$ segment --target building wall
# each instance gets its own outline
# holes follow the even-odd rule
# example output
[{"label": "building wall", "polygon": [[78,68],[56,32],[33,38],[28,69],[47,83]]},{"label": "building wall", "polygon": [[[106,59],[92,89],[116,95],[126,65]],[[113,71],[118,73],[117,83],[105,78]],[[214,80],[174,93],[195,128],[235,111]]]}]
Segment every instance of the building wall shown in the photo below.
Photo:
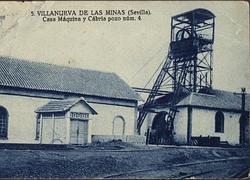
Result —
[{"label": "building wall", "polygon": [[[39,141],[35,140],[36,130],[36,115],[35,110],[39,107],[44,105],[53,99],[46,98],[32,97],[4,94],[0,94],[0,105],[7,109],[9,115],[8,120],[8,139],[4,140],[0,138],[0,143],[39,143]],[[89,125],[93,127],[88,130],[90,134],[88,140],[90,143],[91,135],[112,135],[113,119],[117,116],[122,116],[125,120],[125,135],[134,135],[135,130],[136,110],[136,103],[134,103],[134,107],[128,106],[117,105],[105,104],[105,99],[103,99],[103,104],[95,103],[88,103],[97,111],[98,115],[92,116],[91,117]]]},{"label": "building wall", "polygon": [[[176,116],[174,122],[174,141],[180,144],[186,144],[187,142],[187,108],[178,108],[178,113],[177,111]],[[145,135],[146,132],[149,127],[151,129],[154,117],[155,117],[156,113],[148,113],[141,128],[141,135]],[[168,112],[170,110],[167,108],[163,108],[161,109],[155,109],[156,112],[164,111]]]},{"label": "building wall", "polygon": [[187,142],[187,127],[188,129],[187,120],[188,115],[187,108],[178,108],[178,113],[177,111],[176,116],[174,122],[174,141],[179,144],[186,144]]},{"label": "building wall", "polygon": [[[239,133],[240,135],[239,129],[240,129],[239,125],[240,113],[232,112],[224,112],[224,133],[215,132],[215,115],[218,110],[208,110],[204,109],[192,108],[192,113],[191,130],[192,136],[213,136],[220,137],[221,141],[227,141],[231,144],[239,144]],[[188,121],[188,107],[183,107],[179,108],[174,121],[174,141],[179,144],[187,144]],[[148,114],[142,126],[141,133],[142,136],[147,130],[147,128],[152,126],[153,119],[156,114],[154,113],[148,113]],[[158,112],[163,111],[167,111],[166,107],[161,109],[157,109]]]},{"label": "building wall", "polygon": [[91,122],[92,120],[92,134],[95,135],[113,135],[113,121],[115,117],[122,116],[125,121],[125,129],[124,134],[127,135],[134,135],[135,133],[136,110],[136,107],[132,107],[118,106],[105,104],[89,103],[89,105],[95,109],[98,114],[92,117]]},{"label": "building wall", "polygon": [[141,135],[144,136],[146,136],[144,135],[146,134],[148,127],[150,131],[152,125],[153,119],[156,114],[157,113],[148,113],[141,127]]},{"label": "building wall", "polygon": [[221,141],[227,141],[231,144],[239,144],[239,125],[240,113],[230,112],[223,112],[224,114],[224,133],[221,133],[215,132],[215,115],[217,111],[216,110],[194,109],[193,107],[192,126],[192,136],[201,136],[199,135],[206,136],[213,136],[220,137]]},{"label": "building wall", "polygon": [[0,94],[0,106],[2,106],[6,108],[8,112],[9,115],[8,120],[8,139],[6,140],[1,140],[0,138],[0,143],[36,143],[39,142],[35,140],[36,124],[36,115],[35,110],[39,107],[49,102],[49,99],[37,98],[21,96],[13,95],[4,95]]},{"label": "building wall", "polygon": [[67,143],[67,130],[68,132],[67,123],[67,119],[64,117],[57,117],[55,116],[54,118],[50,117],[48,118],[44,118],[44,116],[41,120],[41,125],[39,142],[45,144],[63,144]]},{"label": "building wall", "polygon": [[[137,101],[114,99],[115,98],[107,98],[90,96],[86,96],[85,99],[88,103],[89,105],[95,109],[98,114],[96,116],[92,116],[93,121],[90,121],[91,125],[92,128],[90,130],[92,135],[99,135],[95,137],[97,137],[100,135],[113,135],[113,121],[116,117],[120,116],[121,117],[125,120],[125,134],[123,135],[132,135],[136,134],[137,116]],[[74,95],[68,95],[65,97],[70,98],[75,98],[78,96]],[[105,123],[102,122],[105,121]]]}]

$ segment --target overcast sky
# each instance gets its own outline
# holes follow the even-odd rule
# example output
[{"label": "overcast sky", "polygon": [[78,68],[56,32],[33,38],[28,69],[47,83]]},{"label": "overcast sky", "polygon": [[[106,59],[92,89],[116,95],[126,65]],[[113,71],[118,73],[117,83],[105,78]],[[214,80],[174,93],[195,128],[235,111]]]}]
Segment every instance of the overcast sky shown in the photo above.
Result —
[{"label": "overcast sky", "polygon": [[[249,92],[249,54],[249,15],[248,4],[245,2],[221,2],[217,1],[199,2],[194,1],[180,2],[152,2],[148,1],[144,2],[83,2],[78,1],[76,2],[50,2],[0,2],[0,16],[5,16],[0,29],[0,55],[20,58],[34,61],[38,61],[75,67],[105,71],[110,72],[114,72],[130,85],[137,87],[143,87],[164,58],[168,50],[170,35],[170,22],[171,16],[197,8],[205,8],[213,12],[216,16],[214,55],[213,87],[215,88],[239,92],[241,87],[247,87]],[[69,23],[63,22],[56,22],[44,23],[40,16],[31,16],[31,11],[44,10],[82,10],[94,10],[119,9],[130,10],[128,9],[139,10],[144,9],[149,10],[152,14],[148,16],[142,16],[142,21],[120,22],[73,22]]]}]

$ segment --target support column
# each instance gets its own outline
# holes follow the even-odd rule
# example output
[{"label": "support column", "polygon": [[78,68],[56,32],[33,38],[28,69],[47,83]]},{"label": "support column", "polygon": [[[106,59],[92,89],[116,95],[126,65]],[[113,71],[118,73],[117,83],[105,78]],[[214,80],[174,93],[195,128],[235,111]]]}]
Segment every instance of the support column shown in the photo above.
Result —
[{"label": "support column", "polygon": [[191,145],[191,141],[192,131],[192,107],[188,107],[187,118],[188,116],[187,121],[187,144],[190,145]]},{"label": "support column", "polygon": [[70,111],[65,114],[66,126],[67,129],[66,134],[67,132],[66,140],[66,144],[70,144],[70,131],[71,127],[69,126],[71,126]]},{"label": "support column", "polygon": [[55,116],[53,112],[52,115],[52,119],[53,123],[52,128],[53,132],[52,133],[52,139],[51,144],[54,144],[54,141],[55,137],[54,139],[55,135]]},{"label": "support column", "polygon": [[197,58],[194,58],[194,62],[193,77],[193,92],[196,92],[197,90]]},{"label": "support column", "polygon": [[43,129],[43,116],[41,113],[40,118],[40,127],[39,138],[39,142],[41,145],[42,141],[42,137],[43,139],[42,135],[43,131],[42,133]]}]

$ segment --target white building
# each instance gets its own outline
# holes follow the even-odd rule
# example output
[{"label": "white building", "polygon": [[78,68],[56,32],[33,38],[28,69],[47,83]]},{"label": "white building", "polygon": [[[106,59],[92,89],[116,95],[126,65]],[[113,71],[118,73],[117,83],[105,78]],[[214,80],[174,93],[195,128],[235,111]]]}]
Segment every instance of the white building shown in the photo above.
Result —
[{"label": "white building", "polygon": [[[250,97],[248,93],[246,96],[245,104],[246,115],[242,117],[242,94],[219,90],[213,90],[208,94],[204,93],[186,92],[180,98],[176,106],[177,108],[177,112],[174,121],[174,142],[180,144],[192,144],[192,137],[219,137],[221,141],[227,141],[228,143],[233,145],[243,143],[249,144],[250,140],[250,134],[249,117],[250,105],[249,107]],[[161,118],[159,112],[168,112],[168,106],[167,104],[171,95],[156,100],[154,107],[150,110],[153,112],[148,114],[142,126],[142,135],[146,132],[148,128],[152,131],[156,130],[158,126],[163,126],[165,121],[161,122]],[[155,117],[158,113],[159,118]]]},{"label": "white building", "polygon": [[44,144],[58,143],[69,144],[67,143],[80,144],[91,142],[91,137],[95,136],[100,137],[109,135],[110,137],[135,135],[136,129],[137,105],[139,97],[127,84],[114,73],[109,73],[61,66],[42,63],[37,63],[5,57],[0,57],[0,143],[46,143]]}]

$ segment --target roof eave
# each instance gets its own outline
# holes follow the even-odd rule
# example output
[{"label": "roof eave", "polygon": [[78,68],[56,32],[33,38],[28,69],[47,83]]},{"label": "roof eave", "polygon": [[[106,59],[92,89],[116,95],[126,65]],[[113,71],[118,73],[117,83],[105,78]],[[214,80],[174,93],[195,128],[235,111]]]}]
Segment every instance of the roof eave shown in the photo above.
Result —
[{"label": "roof eave", "polygon": [[[207,106],[195,105],[189,104],[185,104],[183,105],[178,105],[175,107],[190,107],[203,109],[216,110],[220,110],[233,112],[237,112],[241,113],[242,111],[241,109],[229,108],[214,107]],[[249,112],[249,110],[246,110],[246,112]]]}]

